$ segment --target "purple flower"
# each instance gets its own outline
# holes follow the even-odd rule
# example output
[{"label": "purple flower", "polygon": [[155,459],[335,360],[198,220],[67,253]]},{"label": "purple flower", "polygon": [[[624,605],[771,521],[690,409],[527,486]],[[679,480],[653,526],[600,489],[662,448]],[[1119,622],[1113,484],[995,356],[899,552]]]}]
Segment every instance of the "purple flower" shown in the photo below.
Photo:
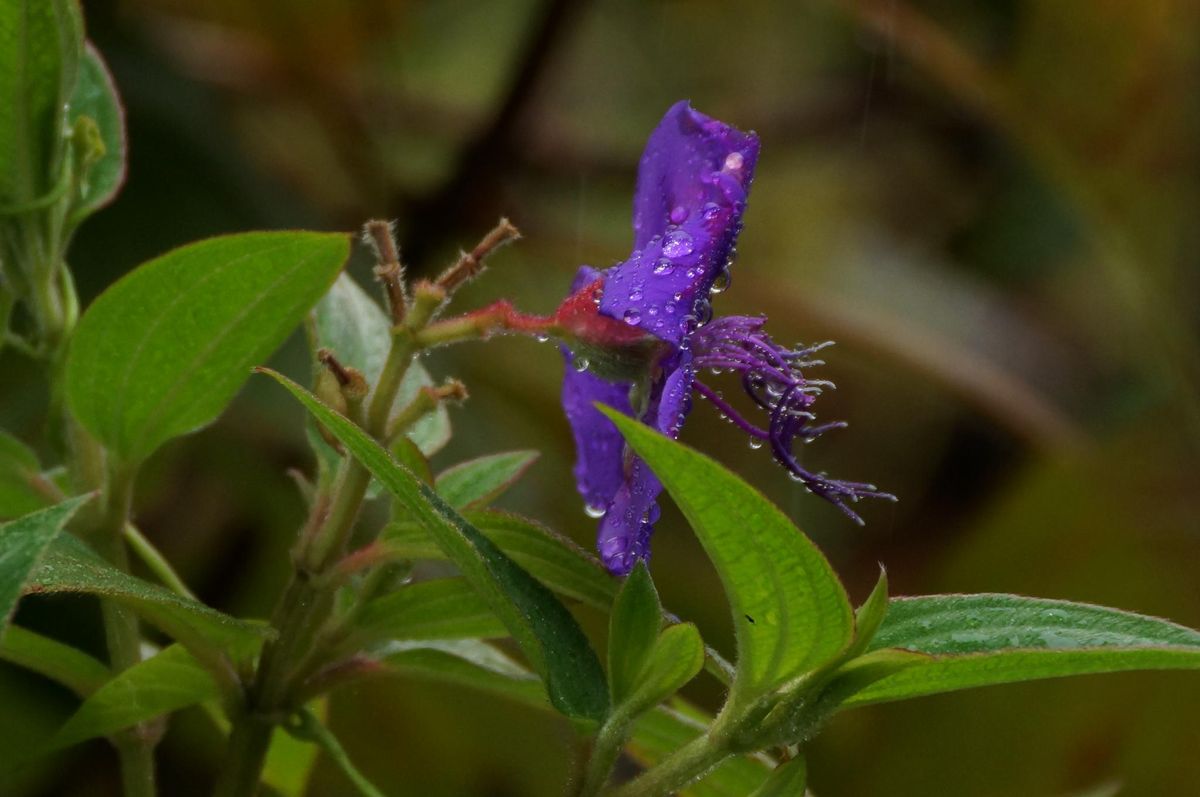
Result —
[{"label": "purple flower", "polygon": [[[847,504],[863,497],[893,498],[868,484],[835,480],[803,469],[792,451],[795,441],[807,442],[844,423],[817,424],[811,406],[828,382],[805,378],[803,370],[823,364],[812,356],[826,344],[791,350],[777,344],[764,332],[765,318],[733,316],[713,320],[709,296],[727,286],[730,267],[758,154],[758,139],[678,103],[671,108],[650,136],[640,163],[634,203],[634,247],[629,259],[601,272],[584,265],[555,319],[572,343],[563,388],[563,404],[577,444],[576,482],[590,515],[601,518],[597,548],[606,566],[616,574],[626,574],[637,560],[647,558],[661,484],[645,463],[627,448],[617,429],[593,407],[596,401],[614,407],[675,439],[691,406],[693,392],[710,401],[721,413],[750,436],[753,446],[769,445],[774,456],[808,490],[834,503],[856,522],[863,522]],[[746,419],[714,389],[697,380],[699,371],[734,372],[765,421],[758,424]]]}]

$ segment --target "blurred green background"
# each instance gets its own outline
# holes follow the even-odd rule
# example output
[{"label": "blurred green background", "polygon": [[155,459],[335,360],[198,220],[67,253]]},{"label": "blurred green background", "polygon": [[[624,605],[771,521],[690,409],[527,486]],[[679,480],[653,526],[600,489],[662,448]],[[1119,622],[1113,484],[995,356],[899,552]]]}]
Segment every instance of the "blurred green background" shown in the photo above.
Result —
[{"label": "blurred green background", "polygon": [[[841,477],[875,481],[902,501],[865,507],[865,530],[805,493],[702,404],[683,437],[756,483],[817,540],[860,601],[885,562],[895,593],[1007,591],[1099,602],[1200,625],[1200,348],[1197,342],[1200,187],[1200,9],[1187,0],[894,0],[829,2],[404,2],[393,0],[126,0],[84,3],[90,34],[110,62],[128,107],[130,178],[117,202],[84,225],[70,257],[85,300],[142,260],[201,235],[256,228],[352,229],[368,217],[398,217],[407,262],[418,275],[437,270],[506,213],[525,233],[458,302],[463,309],[503,296],[534,312],[554,308],[581,262],[604,267],[629,252],[631,187],[644,138],[671,102],[689,97],[698,109],[760,134],[764,145],[731,290],[718,299],[717,312],[767,312],[777,338],[840,341],[824,374],[841,388],[823,398],[822,415],[852,423],[806,451],[806,463]],[[1200,778],[1200,683],[1192,673],[1145,673],[996,688],[841,714],[810,749],[810,784],[816,795],[1074,795],[1119,783],[1125,795],[1196,795]],[[229,612],[265,616],[286,575],[286,551],[303,509],[285,469],[311,469],[298,408],[264,380],[254,380],[216,427],[166,447],[148,467],[136,501],[138,521],[206,600]],[[557,795],[565,777],[572,741],[566,724],[499,700],[445,687],[392,681],[336,693],[330,721],[364,771],[389,795]],[[552,346],[504,339],[428,357],[431,371],[464,379],[473,398],[454,414],[457,436],[435,465],[508,448],[537,447],[544,457],[503,504],[542,519],[588,546],[594,529],[572,487],[570,433],[558,409],[559,358]],[[0,673],[0,794],[115,795],[115,756],[99,741],[30,766],[14,764],[73,708],[68,694],[9,666]],[[728,651],[732,637],[718,582],[679,514],[667,506],[655,540],[654,572],[667,605]],[[176,721],[160,750],[164,795],[205,795],[221,748],[204,716],[190,711]],[[47,386],[11,349],[0,355],[0,424],[30,440],[39,438]],[[92,604],[68,599],[25,602],[20,621],[102,650]],[[310,793],[342,796],[350,786],[321,761]],[[297,378],[309,372],[298,336],[276,359]],[[712,707],[720,694],[702,677],[689,694]]]}]

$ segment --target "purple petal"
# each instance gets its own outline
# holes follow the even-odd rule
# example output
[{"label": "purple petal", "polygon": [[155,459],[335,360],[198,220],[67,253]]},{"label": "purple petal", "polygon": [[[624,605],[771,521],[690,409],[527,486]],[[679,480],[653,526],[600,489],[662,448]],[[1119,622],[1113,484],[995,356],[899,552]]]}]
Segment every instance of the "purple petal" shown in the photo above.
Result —
[{"label": "purple petal", "polygon": [[[629,400],[630,384],[607,381],[590,373],[576,370],[574,356],[568,349],[562,349],[566,365],[563,383],[562,403],[575,440],[577,456],[574,472],[578,489],[590,511],[596,512],[607,509],[624,480],[622,465],[624,441],[616,427],[594,407],[594,403],[599,402],[613,407],[626,414],[633,415]],[[577,273],[571,293],[597,279],[599,272],[585,265]]]},{"label": "purple petal", "polygon": [[709,289],[720,273],[729,267],[758,153],[758,138],[691,109],[687,102],[679,102],[669,110],[651,136],[640,164],[634,206],[635,248],[628,260],[605,272],[605,289],[599,309],[603,314],[635,324],[678,346],[690,329],[688,319],[702,313],[699,303],[707,301]]}]

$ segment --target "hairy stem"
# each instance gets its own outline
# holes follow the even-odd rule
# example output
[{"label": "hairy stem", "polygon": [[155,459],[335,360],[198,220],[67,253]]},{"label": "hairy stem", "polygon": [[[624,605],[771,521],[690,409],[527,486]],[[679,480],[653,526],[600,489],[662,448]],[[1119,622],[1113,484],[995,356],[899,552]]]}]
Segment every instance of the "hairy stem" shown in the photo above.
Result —
[{"label": "hairy stem", "polygon": [[698,737],[671,754],[657,765],[630,782],[605,792],[605,797],[663,797],[674,793],[702,776],[730,755],[723,745],[715,741],[710,732]]}]

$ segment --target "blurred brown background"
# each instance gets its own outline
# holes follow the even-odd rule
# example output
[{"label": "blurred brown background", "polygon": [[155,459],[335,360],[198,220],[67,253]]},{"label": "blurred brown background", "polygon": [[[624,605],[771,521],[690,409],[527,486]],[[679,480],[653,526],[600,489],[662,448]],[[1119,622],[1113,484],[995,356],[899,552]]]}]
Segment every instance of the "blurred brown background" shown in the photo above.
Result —
[{"label": "blurred brown background", "polygon": [[[268,227],[351,229],[368,217],[397,217],[411,269],[432,272],[506,213],[525,233],[459,301],[463,309],[504,295],[533,312],[554,308],[580,262],[605,266],[629,252],[631,187],[644,138],[671,102],[689,97],[698,109],[761,134],[763,150],[731,290],[718,299],[717,312],[767,312],[780,339],[839,340],[824,374],[840,384],[821,410],[852,425],[806,450],[806,462],[839,476],[873,481],[902,497],[899,505],[867,505],[863,530],[803,492],[702,404],[684,435],[762,488],[820,543],[860,600],[885,562],[895,592],[1009,591],[1111,604],[1200,626],[1200,346],[1197,342],[1200,12],[1188,0],[895,0],[828,2],[403,2],[392,0],[126,0],[84,3],[91,35],[110,62],[129,110],[130,180],[116,204],[86,224],[71,253],[84,297],[163,249],[212,233]],[[842,714],[810,749],[811,788],[820,795],[1078,795],[1120,783],[1126,796],[1200,794],[1200,679],[1154,672],[997,688]],[[166,447],[138,491],[138,519],[205,599],[228,611],[264,616],[284,579],[286,547],[303,510],[284,469],[309,466],[298,408],[257,379],[216,427]],[[388,795],[557,795],[566,773],[570,736],[563,723],[489,697],[417,683],[384,683],[337,694],[331,720],[352,755]],[[589,544],[593,528],[572,488],[570,435],[556,403],[561,364],[554,349],[521,339],[432,355],[430,370],[466,380],[473,399],[454,414],[457,436],[435,465],[516,446],[544,452],[525,483],[503,501]],[[98,741],[29,768],[12,764],[73,707],[67,694],[7,666],[0,673],[0,794],[115,795],[114,756]],[[655,541],[655,573],[667,605],[729,650],[729,622],[712,571],[677,513],[668,506]],[[176,721],[160,752],[165,795],[204,795],[221,749],[205,719],[193,711]],[[11,350],[1,355],[0,423],[30,438],[41,424],[46,386]],[[100,649],[92,605],[66,600],[25,605],[21,621]],[[350,787],[323,761],[310,794],[347,795]],[[308,373],[298,338],[277,359],[294,376]],[[689,693],[710,706],[720,697],[703,677]]]}]

